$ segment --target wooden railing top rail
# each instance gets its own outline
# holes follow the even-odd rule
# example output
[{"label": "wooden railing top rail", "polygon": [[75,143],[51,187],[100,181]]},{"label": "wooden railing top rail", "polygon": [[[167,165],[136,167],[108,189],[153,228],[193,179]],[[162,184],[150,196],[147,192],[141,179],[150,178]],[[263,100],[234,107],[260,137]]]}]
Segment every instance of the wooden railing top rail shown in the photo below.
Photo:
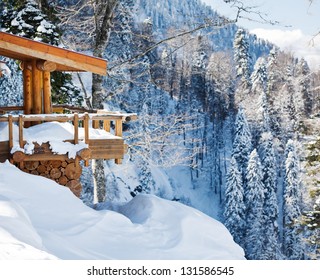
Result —
[{"label": "wooden railing top rail", "polygon": [[100,113],[85,113],[77,114],[79,113],[69,114],[34,114],[26,115],[22,114],[18,115],[13,115],[9,114],[0,116],[0,122],[8,122],[10,116],[12,117],[12,121],[17,122],[20,118],[24,121],[36,122],[41,121],[60,121],[58,122],[74,121],[76,114],[79,121],[80,120],[84,120],[86,115],[91,120],[116,120],[129,121],[138,119],[136,114],[127,114],[117,113],[98,111]]}]

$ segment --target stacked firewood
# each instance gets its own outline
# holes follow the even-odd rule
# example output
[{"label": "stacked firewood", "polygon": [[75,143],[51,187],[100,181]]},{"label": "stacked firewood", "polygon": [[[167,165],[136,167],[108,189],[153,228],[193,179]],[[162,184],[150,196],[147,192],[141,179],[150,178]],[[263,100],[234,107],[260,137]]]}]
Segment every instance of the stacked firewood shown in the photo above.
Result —
[{"label": "stacked firewood", "polygon": [[19,168],[23,171],[31,174],[38,175],[51,179],[55,181],[59,184],[68,187],[75,195],[79,197],[82,189],[80,181],[80,177],[82,172],[82,168],[80,164],[78,159],[67,159],[65,160],[52,160],[30,161],[25,161],[21,167]]}]

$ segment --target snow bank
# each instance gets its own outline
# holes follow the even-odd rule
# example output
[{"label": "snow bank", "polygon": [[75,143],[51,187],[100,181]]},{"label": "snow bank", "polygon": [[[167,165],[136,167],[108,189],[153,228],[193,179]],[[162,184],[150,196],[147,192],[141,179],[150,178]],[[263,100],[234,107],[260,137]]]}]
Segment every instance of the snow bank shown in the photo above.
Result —
[{"label": "snow bank", "polygon": [[101,211],[96,211],[86,206],[67,189],[48,179],[24,173],[7,162],[0,165],[0,259],[156,259],[244,259],[243,250],[233,242],[232,237],[223,225],[200,212],[176,202],[168,201],[153,196],[143,195],[137,196],[128,203],[119,207],[117,212],[107,210]]}]

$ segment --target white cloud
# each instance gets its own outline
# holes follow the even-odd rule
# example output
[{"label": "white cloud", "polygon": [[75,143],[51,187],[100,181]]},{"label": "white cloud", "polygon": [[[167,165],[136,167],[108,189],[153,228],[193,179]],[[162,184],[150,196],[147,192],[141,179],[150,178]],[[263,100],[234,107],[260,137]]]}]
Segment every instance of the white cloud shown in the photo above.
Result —
[{"label": "white cloud", "polygon": [[293,55],[300,58],[303,57],[307,60],[309,65],[312,69],[316,70],[320,69],[320,36],[314,38],[311,36],[305,35],[300,29],[290,30],[268,29],[254,29],[249,32],[256,34],[259,37],[267,40],[275,44],[283,50],[286,51],[292,52]]}]

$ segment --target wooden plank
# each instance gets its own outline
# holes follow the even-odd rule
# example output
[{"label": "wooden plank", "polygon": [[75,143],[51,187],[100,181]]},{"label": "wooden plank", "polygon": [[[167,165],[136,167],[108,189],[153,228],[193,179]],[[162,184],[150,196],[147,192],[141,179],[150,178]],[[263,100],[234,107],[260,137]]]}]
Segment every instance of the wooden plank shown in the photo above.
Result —
[{"label": "wooden plank", "polygon": [[42,102],[41,75],[41,71],[38,70],[36,66],[36,61],[35,58],[32,62],[32,84],[33,104],[33,108],[32,113],[37,114],[41,114],[42,112]]},{"label": "wooden plank", "polygon": [[112,159],[121,158],[123,157],[123,154],[119,153],[111,153],[113,154],[106,152],[103,151],[95,152],[92,151],[92,153],[91,157],[94,159],[103,159],[108,160]]},{"label": "wooden plank", "polygon": [[51,85],[50,76],[50,72],[46,71],[44,71],[43,74],[43,101],[44,113],[47,114],[51,114],[52,112],[51,92]]},{"label": "wooden plank", "polygon": [[39,161],[46,160],[44,161],[51,160],[57,160],[64,161],[70,158],[66,155],[62,155],[52,154],[44,153],[46,154],[38,154],[26,155],[24,161]]},{"label": "wooden plank", "polygon": [[97,146],[114,145],[122,145],[124,144],[124,140],[122,139],[90,139],[88,143],[90,147],[91,146]]}]

